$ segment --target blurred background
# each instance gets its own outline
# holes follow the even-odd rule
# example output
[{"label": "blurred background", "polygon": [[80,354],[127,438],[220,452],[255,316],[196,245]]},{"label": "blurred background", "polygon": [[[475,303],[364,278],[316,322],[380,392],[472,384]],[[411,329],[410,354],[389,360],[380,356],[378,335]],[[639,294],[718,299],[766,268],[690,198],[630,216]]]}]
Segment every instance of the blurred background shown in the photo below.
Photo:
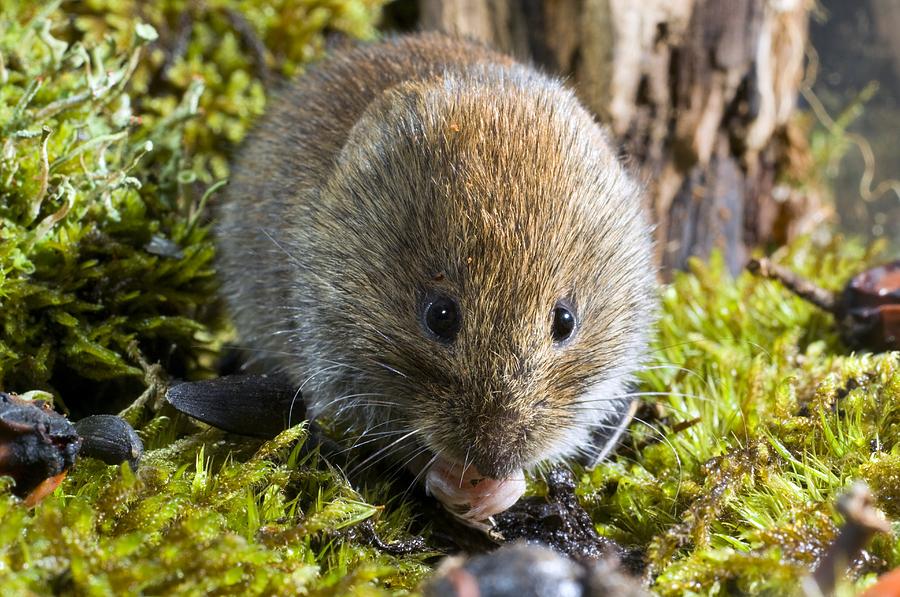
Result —
[{"label": "blurred background", "polygon": [[[887,236],[897,243],[900,238],[900,150],[900,31],[900,2],[893,0],[822,0],[812,16],[810,39],[818,59],[818,71],[812,91],[832,118],[846,111],[851,120],[846,131],[858,138],[852,138],[846,153],[828,172],[834,184],[833,190],[842,228],[850,232],[874,237]],[[800,103],[802,109],[812,111],[811,102],[805,98]]]}]

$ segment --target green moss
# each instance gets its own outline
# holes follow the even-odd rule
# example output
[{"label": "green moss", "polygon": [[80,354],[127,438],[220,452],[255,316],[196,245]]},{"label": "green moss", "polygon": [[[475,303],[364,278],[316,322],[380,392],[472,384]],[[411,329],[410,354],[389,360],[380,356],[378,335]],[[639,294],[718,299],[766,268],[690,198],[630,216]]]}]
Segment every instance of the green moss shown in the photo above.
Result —
[{"label": "green moss", "polygon": [[151,362],[162,358],[169,374],[184,375],[202,366],[210,329],[219,329],[214,303],[213,248],[202,206],[227,174],[226,155],[264,108],[265,90],[260,78],[272,69],[289,75],[321,52],[326,30],[364,37],[373,35],[380,0],[261,0],[190,2],[171,0],[150,3],[133,1],[39,2],[0,0],[0,331],[0,388],[17,391],[48,389],[78,406],[126,402],[138,394],[142,384],[141,354]]},{"label": "green moss", "polygon": [[[900,413],[900,354],[850,355],[840,344],[829,316],[793,296],[774,283],[744,275],[731,282],[719,258],[708,264],[697,262],[663,291],[663,314],[655,347],[655,365],[643,375],[642,391],[662,394],[653,399],[655,420],[637,425],[621,456],[583,475],[581,491],[601,530],[627,544],[646,548],[655,580],[653,588],[663,595],[797,592],[800,580],[834,537],[840,519],[833,506],[836,497],[853,479],[869,480],[882,508],[896,515],[900,484],[896,420]],[[803,241],[781,256],[782,262],[830,287],[839,288],[852,274],[877,261],[878,246],[867,252],[840,239],[824,249]],[[871,572],[899,565],[895,540],[874,543]],[[863,574],[859,587],[871,580]]]},{"label": "green moss", "polygon": [[0,586],[4,594],[43,593],[50,588],[69,594],[204,594],[224,592],[254,595],[324,593],[340,586],[341,591],[373,594],[413,587],[428,569],[415,558],[389,558],[366,546],[340,540],[339,530],[379,515],[379,509],[367,504],[333,470],[298,456],[306,435],[301,425],[252,450],[250,457],[239,463],[227,455],[247,448],[221,439],[221,434],[209,432],[170,458],[151,452],[136,476],[127,468],[108,467],[84,460],[62,490],[42,503],[32,515],[8,494],[0,499]]}]

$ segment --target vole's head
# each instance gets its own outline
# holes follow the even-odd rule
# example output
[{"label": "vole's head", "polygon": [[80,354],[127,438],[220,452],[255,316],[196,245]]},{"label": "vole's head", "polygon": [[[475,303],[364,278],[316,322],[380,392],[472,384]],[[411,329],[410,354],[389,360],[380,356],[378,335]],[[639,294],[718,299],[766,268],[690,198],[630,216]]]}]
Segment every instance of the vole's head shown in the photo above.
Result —
[{"label": "vole's head", "polygon": [[379,394],[383,404],[341,411],[382,425],[389,441],[426,448],[446,462],[472,464],[485,475],[499,479],[544,460],[597,450],[590,438],[619,422],[626,404],[619,394],[642,355],[651,320],[652,273],[649,230],[642,216],[638,189],[618,163],[602,131],[567,89],[525,69],[473,68],[469,74],[398,87],[373,104],[351,132],[322,201],[322,212],[313,214],[317,233],[334,245],[318,266],[330,271],[328,309],[318,309],[317,325],[338,353],[328,355],[332,361],[353,363],[345,393]]}]

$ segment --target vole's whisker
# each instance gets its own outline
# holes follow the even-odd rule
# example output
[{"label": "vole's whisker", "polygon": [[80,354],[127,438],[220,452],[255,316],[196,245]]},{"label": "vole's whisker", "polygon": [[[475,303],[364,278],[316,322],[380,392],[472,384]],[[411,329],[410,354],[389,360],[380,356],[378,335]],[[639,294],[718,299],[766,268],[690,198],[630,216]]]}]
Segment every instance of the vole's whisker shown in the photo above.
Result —
[{"label": "vole's whisker", "polygon": [[313,373],[309,375],[304,380],[300,385],[298,389],[299,393],[306,385],[306,384],[314,378],[323,373],[340,368],[347,366],[339,363],[336,364],[320,368]]},{"label": "vole's whisker", "polygon": [[301,385],[295,392],[291,400],[288,415],[288,428],[292,427],[292,423],[293,413],[294,407],[297,401],[301,396]]},{"label": "vole's whisker", "polygon": [[405,417],[401,416],[384,419],[383,414],[385,413],[379,413],[380,417],[373,418],[368,421],[365,428],[361,433],[364,435],[373,431],[371,430],[377,429],[386,425],[402,421],[405,423]]},{"label": "vole's whisker", "polygon": [[345,366],[341,364],[321,368],[307,377],[298,387],[291,401],[288,417],[288,425],[290,426],[292,419],[295,402],[302,396],[302,390],[309,381],[318,375],[329,370]]},{"label": "vole's whisker", "polygon": [[367,372],[365,370],[357,366],[346,363],[344,363],[325,358],[318,357],[323,362],[331,364],[338,365],[357,371],[365,373]]},{"label": "vole's whisker", "polygon": [[296,402],[302,395],[302,390],[312,379],[321,374],[334,369],[347,367],[349,366],[342,363],[333,363],[335,364],[320,368],[306,378],[298,387],[292,399],[289,414],[289,424],[292,417],[293,409]]},{"label": "vole's whisker", "polygon": [[458,488],[461,488],[467,471],[470,465],[468,461],[470,456],[471,444],[467,448],[466,453],[464,459],[464,465],[462,468],[462,470],[459,483]]},{"label": "vole's whisker", "polygon": [[547,477],[551,471],[554,464],[549,461],[541,461],[535,465],[535,474],[539,476],[546,481]]},{"label": "vole's whisker", "polygon": [[[283,328],[281,329],[276,329],[271,331],[267,331],[266,334],[268,336],[281,336],[289,334],[295,334],[297,329],[291,328]],[[272,327],[281,327],[282,322],[276,322],[277,326]],[[266,329],[265,327],[260,329]]]},{"label": "vole's whisker", "polygon": [[415,476],[412,481],[400,497],[400,502],[405,500],[410,491],[413,489],[422,477],[437,460],[439,458],[440,452],[438,452],[429,460]]},{"label": "vole's whisker", "polygon": [[322,408],[324,409],[329,407],[334,404],[345,400],[363,397],[386,397],[385,394],[380,392],[376,393],[371,392],[362,393],[350,394],[339,396],[328,401]]},{"label": "vole's whisker", "polygon": [[353,475],[361,472],[366,469],[359,467],[364,467],[367,463],[371,463],[366,468],[370,467],[381,460],[391,448],[419,432],[419,429],[414,429],[393,442],[382,448],[372,455],[367,458],[362,462],[351,470],[350,474]]},{"label": "vole's whisker", "polygon": [[[368,438],[383,438],[387,436],[396,435],[409,432],[408,428],[374,432],[370,431],[362,435],[357,439]],[[384,424],[392,424],[401,421],[401,419],[393,419],[388,422]],[[378,429],[377,425],[371,429]],[[361,445],[363,444],[355,444],[355,446]]]},{"label": "vole's whisker", "polygon": [[259,227],[258,230],[260,232],[268,238],[279,250],[283,252],[286,257],[295,265],[299,267],[303,267],[303,263],[299,260],[282,246],[270,233],[270,232],[263,227]]},{"label": "vole's whisker", "polygon": [[636,371],[639,373],[647,371],[666,370],[678,371],[698,377],[702,381],[706,382],[707,380],[700,375],[697,371],[679,365],[669,364],[657,364],[648,366],[641,367]]},{"label": "vole's whisker", "polygon": [[343,411],[348,408],[372,406],[377,406],[396,407],[401,406],[397,402],[385,400],[364,400],[361,398],[374,397],[387,397],[382,393],[357,393],[338,397],[330,400],[324,404],[317,404],[316,407],[319,412],[323,414],[330,413],[333,407],[339,403],[344,402],[351,401],[330,415],[337,419]]},{"label": "vole's whisker", "polygon": [[421,455],[429,451],[427,447],[420,447],[419,449],[414,451],[413,454],[402,463],[397,466],[394,472],[389,475],[386,480],[387,483],[391,483],[395,479],[405,470],[408,465]]},{"label": "vole's whisker", "polygon": [[599,457],[605,447],[605,443],[602,447],[598,446],[591,449],[581,446],[576,446],[576,453],[582,456],[592,465],[599,463]]},{"label": "vole's whisker", "polygon": [[701,380],[706,381],[699,373],[691,369],[679,365],[664,363],[656,363],[654,364],[648,364],[639,366],[633,369],[629,369],[618,372],[612,375],[605,376],[601,379],[605,381],[625,377],[639,377],[642,372],[661,370],[666,370],[681,371],[699,377]]},{"label": "vole's whisker", "polygon": [[382,368],[391,372],[403,378],[408,378],[408,376],[400,371],[386,364],[379,361],[372,361],[377,365]]},{"label": "vole's whisker", "polygon": [[646,392],[634,392],[618,394],[613,395],[607,398],[603,398],[588,400],[574,401],[578,404],[587,404],[595,402],[601,402],[614,401],[620,398],[660,397],[672,397],[689,398],[707,402],[714,402],[709,398],[695,394],[660,391],[648,391]]},{"label": "vole's whisker", "polygon": [[336,419],[340,419],[345,412],[358,409],[370,409],[374,411],[377,407],[389,411],[390,413],[390,409],[396,407],[398,403],[382,401],[357,400],[344,404],[331,416]]},{"label": "vole's whisker", "polygon": [[[600,407],[591,406],[582,408],[577,406],[571,409],[575,412],[584,413],[604,412],[612,414],[621,415],[621,411],[614,409],[604,409]],[[692,419],[693,418],[701,415],[701,413],[689,411],[687,410],[678,408],[664,403],[663,408],[681,416]]]},{"label": "vole's whisker", "polygon": [[256,346],[233,344],[223,344],[221,348],[271,355],[275,355],[293,357],[298,357],[302,355],[296,352],[284,351],[254,347]]},{"label": "vole's whisker", "polygon": [[[380,432],[368,435],[366,441],[356,441],[350,446],[337,452],[338,455],[344,454],[362,446],[382,440],[388,437],[399,435],[408,432],[408,429],[402,429],[398,430],[395,430]],[[362,439],[361,435],[358,439]]]},{"label": "vole's whisker", "polygon": [[684,367],[676,365],[661,365],[663,364],[640,369],[643,371],[664,370],[669,370],[681,372],[694,377],[700,381],[706,387],[708,391],[712,392],[713,388],[709,379],[706,378],[697,371]]},{"label": "vole's whisker", "polygon": [[[678,478],[682,477],[681,472],[684,470],[677,450],[674,445],[666,436],[662,431],[652,424],[634,415],[631,419],[647,427],[662,442],[670,449],[672,454],[675,458],[678,468],[679,473]],[[681,481],[679,480],[679,489],[673,499],[673,504],[680,490]]]},{"label": "vole's whisker", "polygon": [[[588,424],[592,428],[602,429],[607,430],[618,430],[620,425],[601,422],[592,422]],[[612,410],[607,412],[613,412]]]},{"label": "vole's whisker", "polygon": [[397,342],[393,339],[389,337],[371,323],[372,322],[366,322],[362,324],[366,327],[371,330],[380,337],[386,341],[389,345],[393,346],[397,346]]},{"label": "vole's whisker", "polygon": [[693,344],[697,344],[703,342],[706,338],[697,338],[699,339],[686,340],[679,342],[667,345],[654,348],[655,349],[648,350],[648,354],[656,354],[670,349],[688,345]]},{"label": "vole's whisker", "polygon": [[374,430],[385,426],[403,420],[399,417],[397,418],[393,418],[382,421],[375,424],[369,423],[365,429],[361,432],[358,438],[361,438],[373,433]]}]

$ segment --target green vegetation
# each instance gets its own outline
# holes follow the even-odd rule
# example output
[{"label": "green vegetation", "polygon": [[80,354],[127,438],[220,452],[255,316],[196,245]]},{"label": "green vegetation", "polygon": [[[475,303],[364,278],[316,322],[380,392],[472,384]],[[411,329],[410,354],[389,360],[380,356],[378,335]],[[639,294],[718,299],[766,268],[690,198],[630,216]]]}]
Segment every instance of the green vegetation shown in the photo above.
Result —
[{"label": "green vegetation", "polygon": [[[380,2],[361,0],[239,0],[48,3],[0,1],[0,390],[47,390],[68,407],[126,404],[161,380],[157,360],[169,375],[205,375],[223,326],[214,301],[213,254],[204,207],[227,174],[226,156],[264,107],[267,79],[293,73],[321,52],[326,29],[361,37],[373,36]],[[591,471],[580,471],[579,493],[602,533],[628,546],[644,549],[660,594],[791,593],[838,529],[833,499],[854,479],[868,480],[887,515],[900,519],[900,355],[851,355],[841,346],[829,317],[770,282],[744,275],[732,280],[717,257],[708,264],[697,263],[663,290],[660,328],[652,360],[641,382],[645,405],[618,455]],[[406,537],[416,504],[393,502],[402,490],[383,485],[359,493],[305,445],[308,432],[299,426],[264,444],[190,426],[183,418],[159,415],[148,421],[132,411],[148,450],[138,473],[83,459],[56,492],[31,511],[0,490],[0,593],[119,594],[377,594],[413,592],[434,562],[424,556],[387,556],[351,532],[363,520],[371,520],[384,541]],[[823,248],[804,240],[776,258],[832,289],[885,255],[841,240]],[[856,588],[870,583],[875,573],[900,564],[900,541],[880,536],[857,571]]]},{"label": "green vegetation", "polygon": [[[840,520],[833,501],[854,480],[868,480],[887,515],[896,517],[900,472],[900,354],[851,355],[841,346],[829,315],[793,296],[773,282],[756,279],[747,274],[730,281],[721,262],[715,257],[710,264],[696,263],[663,292],[663,314],[655,351],[656,366],[645,374],[641,390],[661,395],[646,399],[654,404],[652,427],[638,424],[618,457],[582,476],[581,492],[601,531],[625,543],[646,546],[656,581],[653,588],[663,595],[783,592],[799,590],[798,581],[834,537]],[[851,275],[885,258],[879,246],[866,251],[840,238],[824,249],[804,240],[781,256],[781,262],[827,286],[838,290]],[[900,542],[882,536],[873,544],[869,563],[857,571],[863,574],[900,565]],[[862,575],[859,585],[869,583],[874,575]]]},{"label": "green vegetation", "polygon": [[0,0],[0,331],[0,387],[12,391],[47,390],[70,402],[75,387],[83,404],[86,395],[103,404],[126,404],[141,392],[141,360],[162,361],[173,375],[185,375],[202,367],[204,352],[196,348],[210,342],[209,325],[217,329],[211,242],[203,206],[227,174],[226,155],[264,108],[265,92],[261,78],[272,72],[292,73],[322,52],[325,30],[372,37],[380,5],[378,0],[322,0],[158,2],[88,0],[83,2]]},{"label": "green vegetation", "polygon": [[[217,591],[248,595],[347,594],[381,594],[414,586],[429,569],[416,559],[386,557],[373,548],[342,539],[341,531],[379,514],[382,509],[368,504],[333,470],[300,452],[307,433],[300,425],[259,447],[225,441],[219,432],[203,432],[149,453],[136,476],[126,467],[107,467],[96,461],[82,460],[62,489],[29,512],[8,495],[0,498],[0,590],[6,595],[59,591],[65,594],[209,594]],[[387,540],[400,534],[410,516],[406,507],[382,516],[377,528]],[[171,422],[157,419],[160,426]]]}]

